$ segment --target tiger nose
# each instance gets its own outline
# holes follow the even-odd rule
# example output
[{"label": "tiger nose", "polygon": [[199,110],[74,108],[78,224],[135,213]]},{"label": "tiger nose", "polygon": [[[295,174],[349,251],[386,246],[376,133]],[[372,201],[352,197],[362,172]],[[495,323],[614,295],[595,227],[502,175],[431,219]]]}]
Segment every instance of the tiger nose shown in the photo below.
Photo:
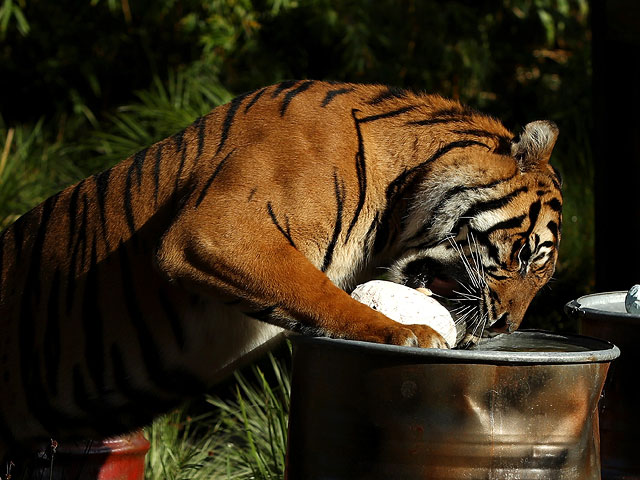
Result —
[{"label": "tiger nose", "polygon": [[493,332],[500,333],[508,333],[510,330],[509,313],[503,313],[498,317],[490,327],[489,330]]}]

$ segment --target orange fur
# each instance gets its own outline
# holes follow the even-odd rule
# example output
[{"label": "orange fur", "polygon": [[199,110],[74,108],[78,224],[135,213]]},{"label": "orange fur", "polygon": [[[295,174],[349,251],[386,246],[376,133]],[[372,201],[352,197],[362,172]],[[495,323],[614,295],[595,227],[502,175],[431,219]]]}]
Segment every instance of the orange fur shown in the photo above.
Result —
[{"label": "orange fur", "polygon": [[[445,347],[443,339],[427,326],[403,326],[350,298],[347,291],[382,267],[391,266],[396,281],[413,282],[405,273],[432,254],[452,262],[446,239],[462,244],[472,228],[458,217],[468,208],[506,197],[526,185],[528,190],[486,214],[496,219],[517,218],[538,202],[542,211],[516,226],[489,232],[481,256],[506,267],[505,279],[487,278],[487,300],[495,311],[487,311],[487,325],[509,313],[506,329],[516,329],[531,298],[553,272],[559,238],[561,199],[553,171],[547,163],[557,132],[538,145],[525,137],[518,143],[501,123],[447,99],[374,86],[303,81],[286,82],[249,93],[213,110],[180,133],[159,142],[110,169],[66,189],[22,217],[0,236],[0,311],[3,388],[0,392],[0,436],[29,442],[38,438],[107,435],[134,427],[188,395],[200,392],[245,360],[283,328],[310,334],[425,347]],[[544,270],[521,270],[524,252],[545,259]],[[517,266],[512,255],[514,237],[529,230],[528,243],[520,248]],[[470,259],[475,251],[471,242],[461,248]],[[553,133],[552,128],[539,123],[540,132]],[[492,257],[491,245],[496,245],[499,255]]]}]

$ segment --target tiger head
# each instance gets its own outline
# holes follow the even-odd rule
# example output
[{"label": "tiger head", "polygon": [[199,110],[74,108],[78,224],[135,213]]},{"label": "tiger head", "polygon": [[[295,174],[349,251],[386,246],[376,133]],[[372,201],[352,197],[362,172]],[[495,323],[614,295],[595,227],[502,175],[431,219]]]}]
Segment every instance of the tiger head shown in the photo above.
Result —
[{"label": "tiger head", "polygon": [[473,343],[483,336],[504,332],[513,332],[518,328],[532,299],[554,272],[560,238],[562,200],[559,175],[548,162],[559,132],[552,122],[538,121],[527,125],[519,139],[510,141],[508,148],[488,149],[480,146],[463,150],[444,159],[443,170],[436,175],[425,174],[410,211],[404,243],[406,249],[391,269],[391,280],[416,288],[427,287],[437,295],[444,296],[458,327],[458,344]]}]

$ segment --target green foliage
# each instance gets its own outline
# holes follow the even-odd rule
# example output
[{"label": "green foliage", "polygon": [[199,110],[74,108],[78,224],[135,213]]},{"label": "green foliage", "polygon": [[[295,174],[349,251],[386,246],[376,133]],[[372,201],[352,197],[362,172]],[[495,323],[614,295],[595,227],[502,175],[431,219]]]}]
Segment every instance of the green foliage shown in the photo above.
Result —
[{"label": "green foliage", "polygon": [[29,24],[21,8],[24,6],[24,0],[17,5],[13,0],[5,0],[0,7],[0,39],[4,39],[8,30],[13,22],[15,22],[15,26],[18,32],[23,36],[28,34],[30,29]]},{"label": "green foliage", "polygon": [[245,472],[241,478],[265,480],[281,479],[284,474],[290,389],[288,363],[282,360],[278,361],[270,354],[270,382],[262,369],[257,366],[252,366],[253,380],[248,380],[240,374],[236,374],[235,398],[231,400],[213,397],[209,397],[208,402],[219,411],[222,426],[231,437],[224,455],[227,465],[233,465],[234,472]]},{"label": "green foliage", "polygon": [[146,432],[152,446],[147,457],[146,479],[151,480],[249,479],[264,480],[282,479],[284,473],[290,389],[288,367],[291,359],[289,354],[280,360],[269,354],[266,368],[254,365],[249,376],[236,372],[232,386],[232,395],[208,397],[205,412],[196,417],[189,417],[187,409],[179,410],[157,420]]},{"label": "green foliage", "polygon": [[98,170],[101,164],[110,165],[163,138],[175,133],[215,107],[230,100],[232,96],[211,73],[199,72],[194,70],[188,74],[178,72],[169,74],[166,84],[156,77],[149,89],[137,92],[137,102],[119,108],[115,114],[109,116],[105,126],[86,143],[86,147],[98,154],[98,166],[91,169]]},{"label": "green foliage", "polygon": [[146,430],[146,435],[150,443],[150,449],[146,457],[145,477],[149,480],[182,480],[223,478],[220,463],[217,459],[218,452],[224,449],[224,437],[221,433],[213,411],[194,417],[189,416],[185,409],[180,409],[158,419]]},{"label": "green foliage", "polygon": [[44,199],[54,191],[78,178],[80,174],[74,164],[60,157],[61,144],[50,140],[46,131],[44,120],[40,119],[32,126],[19,125],[11,128],[6,128],[0,118],[0,230],[16,219],[27,210]]}]

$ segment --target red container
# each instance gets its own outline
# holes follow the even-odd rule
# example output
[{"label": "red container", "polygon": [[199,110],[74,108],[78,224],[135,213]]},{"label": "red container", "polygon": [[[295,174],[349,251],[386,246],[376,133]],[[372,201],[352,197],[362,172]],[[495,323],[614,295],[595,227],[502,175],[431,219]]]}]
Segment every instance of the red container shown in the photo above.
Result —
[{"label": "red container", "polygon": [[40,453],[27,474],[26,478],[62,480],[144,480],[145,455],[149,449],[149,443],[140,431],[138,432],[102,441],[89,441],[62,443],[57,444],[53,441],[51,447]]}]

